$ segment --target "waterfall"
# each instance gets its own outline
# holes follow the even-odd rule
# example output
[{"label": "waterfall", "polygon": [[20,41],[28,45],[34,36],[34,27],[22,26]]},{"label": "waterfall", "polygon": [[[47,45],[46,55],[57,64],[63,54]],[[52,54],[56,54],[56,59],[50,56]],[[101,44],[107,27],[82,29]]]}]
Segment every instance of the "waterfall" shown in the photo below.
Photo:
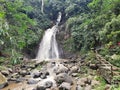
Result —
[{"label": "waterfall", "polygon": [[61,19],[61,15],[62,15],[60,11],[57,19],[56,25],[55,25],[51,28],[46,30],[41,42],[39,46],[38,54],[37,55],[36,59],[39,60],[44,60],[55,59],[59,59],[59,54],[58,47],[56,39],[56,33],[58,30],[58,24],[59,24]]}]

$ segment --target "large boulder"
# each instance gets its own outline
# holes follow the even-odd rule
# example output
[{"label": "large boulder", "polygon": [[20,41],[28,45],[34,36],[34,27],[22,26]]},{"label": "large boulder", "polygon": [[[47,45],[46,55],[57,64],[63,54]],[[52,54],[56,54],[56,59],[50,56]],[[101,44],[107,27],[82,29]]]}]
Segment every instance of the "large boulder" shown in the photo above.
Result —
[{"label": "large boulder", "polygon": [[58,64],[58,69],[56,71],[57,74],[62,73],[67,73],[68,72],[68,68],[66,67],[62,64]]},{"label": "large boulder", "polygon": [[77,73],[79,68],[78,66],[75,66],[71,67],[70,71],[72,72],[70,73]]},{"label": "large boulder", "polygon": [[55,82],[56,80],[57,84],[62,84],[62,82],[66,82],[72,84],[73,84],[73,80],[72,77],[65,73],[62,73],[58,74],[55,78]]},{"label": "large boulder", "polygon": [[71,86],[70,83],[64,82],[59,86],[59,90],[71,90]]},{"label": "large boulder", "polygon": [[0,72],[0,89],[4,87],[8,84],[7,78],[2,74]]}]

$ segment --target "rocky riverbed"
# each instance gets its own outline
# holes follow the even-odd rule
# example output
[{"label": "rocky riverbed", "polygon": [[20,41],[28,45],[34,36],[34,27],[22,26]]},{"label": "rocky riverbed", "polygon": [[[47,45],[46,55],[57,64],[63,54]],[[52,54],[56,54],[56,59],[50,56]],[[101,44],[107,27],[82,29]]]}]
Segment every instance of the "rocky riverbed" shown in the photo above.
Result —
[{"label": "rocky riverbed", "polygon": [[[12,68],[6,68],[5,70],[1,70],[0,77],[0,88],[1,88],[0,90],[92,90],[95,86],[100,84],[99,81],[95,80],[95,75],[93,70],[89,70],[89,72],[85,69],[87,68],[82,68],[84,67],[84,63],[79,60],[68,60],[62,59],[60,60],[51,60],[47,61],[37,62],[37,60],[33,60],[25,61],[21,65],[15,66],[15,67],[11,69]],[[4,80],[5,81],[1,81],[3,78]]]}]

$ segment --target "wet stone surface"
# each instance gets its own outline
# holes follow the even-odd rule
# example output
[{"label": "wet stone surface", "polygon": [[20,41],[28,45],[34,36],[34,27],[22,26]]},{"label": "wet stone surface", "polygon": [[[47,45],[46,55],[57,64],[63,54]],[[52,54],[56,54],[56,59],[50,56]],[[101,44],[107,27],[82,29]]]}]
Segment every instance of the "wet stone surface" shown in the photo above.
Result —
[{"label": "wet stone surface", "polygon": [[[33,65],[29,66],[26,64],[23,65],[16,68],[19,68],[18,72],[11,73],[12,70],[9,71],[11,77],[9,77],[9,83],[10,81],[14,82],[14,86],[17,86],[15,87],[11,87],[12,84],[9,84],[8,87],[1,89],[4,90],[9,90],[7,89],[14,90],[47,90],[82,90],[84,88],[86,90],[91,90],[91,86],[92,87],[95,85],[93,84],[97,85],[100,83],[96,81],[91,79],[92,78],[93,78],[92,76],[88,76],[82,77],[79,76],[80,72],[77,71],[80,70],[80,66],[79,66],[78,62],[74,62],[69,60],[64,60],[64,59],[60,61],[58,60],[56,60],[44,62],[37,62],[37,64],[32,62]],[[23,83],[25,84],[22,84]]]}]

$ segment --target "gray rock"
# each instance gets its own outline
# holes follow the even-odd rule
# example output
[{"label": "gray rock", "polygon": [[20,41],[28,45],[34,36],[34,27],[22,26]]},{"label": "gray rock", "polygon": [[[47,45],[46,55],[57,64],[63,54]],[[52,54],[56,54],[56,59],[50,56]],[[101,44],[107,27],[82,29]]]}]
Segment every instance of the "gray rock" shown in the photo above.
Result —
[{"label": "gray rock", "polygon": [[5,87],[8,83],[8,82],[5,76],[4,75],[0,73],[0,89]]},{"label": "gray rock", "polygon": [[99,85],[101,83],[99,81],[93,80],[92,79],[91,85],[94,86]]},{"label": "gray rock", "polygon": [[47,78],[47,77],[49,74],[49,72],[45,71],[41,71],[40,73],[40,77],[43,79]]},{"label": "gray rock", "polygon": [[53,82],[52,81],[49,81],[45,82],[45,87],[48,88],[49,88],[53,86]]},{"label": "gray rock", "polygon": [[84,88],[79,85],[77,85],[76,90],[84,90],[82,89]]},{"label": "gray rock", "polygon": [[85,82],[87,82],[87,78],[80,78],[79,80],[78,78],[77,84],[81,86],[85,86]]},{"label": "gray rock", "polygon": [[43,86],[37,86],[35,90],[45,90],[47,89]]},{"label": "gray rock", "polygon": [[92,88],[92,86],[87,84],[85,88],[83,89],[86,90],[91,90]]},{"label": "gray rock", "polygon": [[13,78],[15,78],[18,74],[19,73],[14,73],[10,76]]},{"label": "gray rock", "polygon": [[90,74],[87,78],[87,81],[85,83],[90,85],[92,81],[93,78]]},{"label": "gray rock", "polygon": [[59,86],[59,90],[71,90],[71,86],[70,83],[64,82]]},{"label": "gray rock", "polygon": [[78,73],[72,73],[73,78],[74,77],[77,77],[78,75]]},{"label": "gray rock", "polygon": [[22,78],[18,78],[17,80],[16,78],[16,83],[19,83],[24,81],[26,79]]},{"label": "gray rock", "polygon": [[48,90],[52,90],[49,88],[45,89]]},{"label": "gray rock", "polygon": [[76,66],[74,66],[70,69],[71,73],[77,73],[78,71],[78,67]]},{"label": "gray rock", "polygon": [[9,71],[7,70],[2,70],[1,73],[6,76],[10,75],[9,74]]},{"label": "gray rock", "polygon": [[29,64],[31,65],[27,65],[27,68],[35,69],[33,68],[37,67],[33,64]]},{"label": "gray rock", "polygon": [[95,64],[89,64],[89,67],[94,70],[97,70],[98,68],[99,67]]},{"label": "gray rock", "polygon": [[36,70],[32,71],[31,76],[34,78],[39,78],[40,77],[40,73],[39,70],[34,69]]},{"label": "gray rock", "polygon": [[8,71],[11,73],[14,71],[10,68],[8,68]]},{"label": "gray rock", "polygon": [[55,81],[59,84],[63,83],[61,82],[66,82],[72,84],[73,84],[73,80],[72,77],[65,73],[61,73],[59,74],[55,77]]},{"label": "gray rock", "polygon": [[37,84],[40,80],[32,78],[31,78],[26,82],[29,84]]},{"label": "gray rock", "polygon": [[57,74],[62,73],[67,73],[68,72],[68,68],[63,65],[64,64],[60,64],[59,63],[58,68],[56,71]]},{"label": "gray rock", "polygon": [[19,74],[23,76],[28,75],[29,75],[29,72],[25,71],[27,70],[22,70],[18,72],[20,73]]},{"label": "gray rock", "polygon": [[16,78],[8,78],[8,81],[16,81]]},{"label": "gray rock", "polygon": [[89,84],[90,85],[92,81],[92,76],[87,76],[89,77],[84,77],[77,80],[77,84],[83,86],[85,86],[85,84]]}]

